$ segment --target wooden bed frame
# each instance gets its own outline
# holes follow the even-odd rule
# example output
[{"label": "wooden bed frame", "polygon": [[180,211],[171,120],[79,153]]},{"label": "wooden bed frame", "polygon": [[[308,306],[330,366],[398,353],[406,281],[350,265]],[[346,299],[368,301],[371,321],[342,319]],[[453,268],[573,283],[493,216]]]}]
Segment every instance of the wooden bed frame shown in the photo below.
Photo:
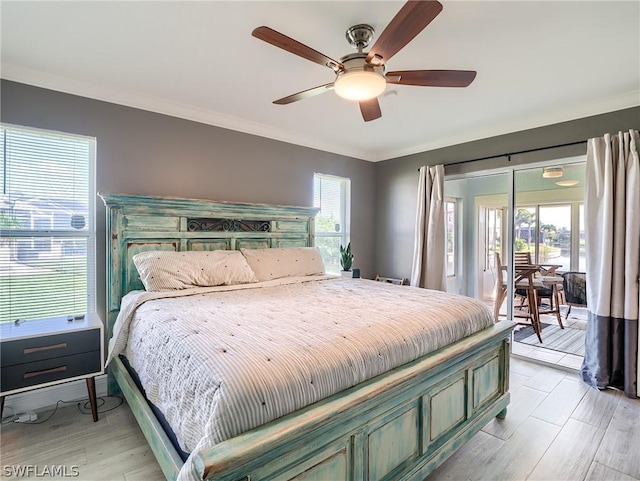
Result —
[{"label": "wooden bed frame", "polygon": [[[296,412],[206,449],[195,455],[193,478],[225,481],[328,480],[422,480],[495,416],[504,417],[509,400],[509,341],[513,323],[504,321],[460,341]],[[314,219],[317,209],[309,208],[219,202],[200,200],[111,194],[100,194],[107,207],[107,292],[109,333],[115,321],[123,294],[142,287],[131,257],[144,250],[169,250],[173,251],[310,246],[314,243]],[[110,367],[110,392],[121,391],[127,400],[167,479],[174,480],[184,464],[122,362],[118,358]]]}]

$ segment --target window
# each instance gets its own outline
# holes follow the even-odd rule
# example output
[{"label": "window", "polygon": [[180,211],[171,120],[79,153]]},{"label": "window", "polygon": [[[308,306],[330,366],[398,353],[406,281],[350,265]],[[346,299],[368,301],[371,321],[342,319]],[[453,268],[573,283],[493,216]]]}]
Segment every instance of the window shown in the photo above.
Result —
[{"label": "window", "polygon": [[94,184],[95,139],[52,132],[2,125],[0,129],[0,183],[0,298],[0,322],[70,315],[95,311],[94,267],[95,263]]},{"label": "window", "polygon": [[321,208],[315,220],[315,244],[321,251],[327,273],[337,273],[341,270],[339,245],[345,245],[349,242],[350,202],[350,179],[315,173],[314,178],[314,206]]},{"label": "window", "polygon": [[578,267],[577,258],[580,266],[584,268],[584,248],[583,225],[580,224],[580,233],[579,250],[573,247],[575,234],[572,228],[574,216],[579,212],[581,224],[583,215],[582,204],[550,204],[538,204],[532,207],[517,206],[515,221],[515,251],[520,252],[531,252],[532,261],[542,264],[554,264],[559,266],[558,272],[574,270]]},{"label": "window", "polygon": [[457,222],[456,211],[456,202],[453,200],[447,200],[445,203],[446,231],[447,246],[446,251],[447,260],[446,267],[446,273],[447,277],[452,277],[456,275],[456,257],[457,231],[456,226]]},{"label": "window", "polygon": [[572,217],[571,210],[571,205],[563,204],[557,205],[542,205],[538,206],[540,222],[538,236],[538,262],[542,264],[553,264],[560,265],[559,271],[569,271],[571,263],[571,221]]},{"label": "window", "polygon": [[501,208],[484,207],[484,212],[484,236],[484,271],[494,272],[496,268],[496,264],[495,253],[501,253],[501,258],[503,255],[501,251],[502,245],[503,210]]},{"label": "window", "polygon": [[514,228],[515,232],[514,241],[515,243],[514,248],[516,252],[531,252],[532,261],[536,262],[537,256],[536,227],[537,222],[536,207],[517,206],[514,222]]},{"label": "window", "polygon": [[586,260],[585,237],[585,226],[584,207],[584,203],[580,203],[578,206],[579,212],[579,220],[578,253],[578,270],[581,272],[586,272]]}]

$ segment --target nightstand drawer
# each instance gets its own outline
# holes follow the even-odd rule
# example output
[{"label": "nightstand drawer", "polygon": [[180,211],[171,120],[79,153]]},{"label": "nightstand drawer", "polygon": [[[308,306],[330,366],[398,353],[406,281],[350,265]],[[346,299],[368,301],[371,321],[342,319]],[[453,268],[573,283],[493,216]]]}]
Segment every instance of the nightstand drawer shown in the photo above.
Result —
[{"label": "nightstand drawer", "polygon": [[[45,336],[20,339],[3,342],[0,354],[0,364],[3,368],[47,359],[58,358],[91,351],[100,351],[100,329],[85,330]],[[2,389],[7,390],[3,384]]]},{"label": "nightstand drawer", "polygon": [[90,352],[26,363],[7,367],[3,365],[0,369],[0,385],[3,392],[30,386],[88,374],[101,372],[101,359],[100,350]]}]

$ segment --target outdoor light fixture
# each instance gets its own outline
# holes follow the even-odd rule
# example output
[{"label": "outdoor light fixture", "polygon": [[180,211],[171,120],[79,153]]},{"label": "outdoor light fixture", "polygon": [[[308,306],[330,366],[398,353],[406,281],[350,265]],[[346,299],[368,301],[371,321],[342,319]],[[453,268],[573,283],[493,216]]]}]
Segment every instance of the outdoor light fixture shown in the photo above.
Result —
[{"label": "outdoor light fixture", "polygon": [[555,178],[559,178],[563,176],[563,171],[562,167],[546,167],[548,168],[543,168],[543,175],[542,173],[543,178],[548,178],[546,179]]},{"label": "outdoor light fixture", "polygon": [[556,181],[555,184],[562,187],[571,187],[576,185],[580,182],[577,180],[564,180],[560,181]]}]

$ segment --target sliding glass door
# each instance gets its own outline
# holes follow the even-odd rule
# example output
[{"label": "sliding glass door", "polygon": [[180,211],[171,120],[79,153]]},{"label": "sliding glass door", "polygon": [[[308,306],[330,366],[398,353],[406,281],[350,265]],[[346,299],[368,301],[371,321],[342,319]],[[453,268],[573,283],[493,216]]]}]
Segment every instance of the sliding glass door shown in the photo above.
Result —
[{"label": "sliding glass door", "polygon": [[514,244],[515,252],[530,252],[533,263],[550,264],[558,265],[558,272],[585,270],[584,219],[584,163],[553,166],[553,168],[534,168],[518,170],[514,174],[515,185]]},{"label": "sliding glass door", "polygon": [[[585,270],[584,219],[584,161],[576,159],[576,161],[533,167],[506,169],[501,172],[470,175],[445,180],[445,196],[456,206],[448,208],[448,220],[452,219],[450,211],[454,212],[457,220],[449,230],[452,241],[448,259],[450,267],[447,290],[480,299],[493,307],[498,277],[496,256],[500,256],[503,265],[509,265],[512,247],[515,252],[529,252],[533,263],[559,264],[558,272],[581,271]],[[509,242],[509,217],[513,219],[513,241]],[[509,194],[512,190],[514,199],[511,213],[509,209]],[[500,313],[507,314],[507,302],[503,303]],[[510,190],[510,178],[514,184]]]}]

